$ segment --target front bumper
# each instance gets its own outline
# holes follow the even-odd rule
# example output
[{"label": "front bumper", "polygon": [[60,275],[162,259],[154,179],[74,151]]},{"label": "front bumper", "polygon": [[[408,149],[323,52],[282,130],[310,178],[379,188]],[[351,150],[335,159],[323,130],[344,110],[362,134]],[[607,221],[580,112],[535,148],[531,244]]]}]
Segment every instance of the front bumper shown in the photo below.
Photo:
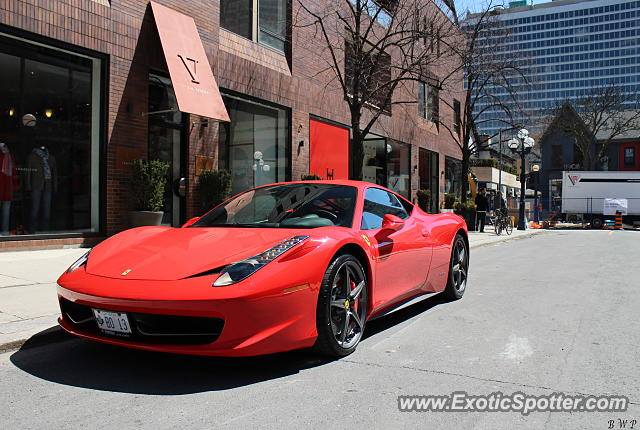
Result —
[{"label": "front bumper", "polygon": [[[214,288],[209,280],[204,278],[174,281],[145,281],[112,279],[88,274],[79,268],[83,272],[69,278],[69,282],[59,281],[57,292],[61,306],[61,315],[59,322],[62,328],[73,335],[110,344],[146,350],[186,354],[229,356],[247,356],[267,354],[312,346],[317,336],[315,322],[318,288],[318,284],[297,279],[289,282],[272,287],[255,288],[251,285]],[[133,332],[129,337],[119,337],[103,333],[97,327],[91,308],[127,313]],[[121,292],[125,290],[138,292],[132,297],[108,297],[104,294],[96,294],[97,291]],[[179,328],[170,333],[166,330],[168,318],[178,322]],[[187,293],[196,281],[205,285],[209,293],[204,295],[202,285],[192,289],[193,298]],[[263,274],[252,282],[272,282],[278,276],[267,279]],[[159,290],[167,292],[163,297],[158,297]],[[145,290],[152,293],[141,294]]]}]

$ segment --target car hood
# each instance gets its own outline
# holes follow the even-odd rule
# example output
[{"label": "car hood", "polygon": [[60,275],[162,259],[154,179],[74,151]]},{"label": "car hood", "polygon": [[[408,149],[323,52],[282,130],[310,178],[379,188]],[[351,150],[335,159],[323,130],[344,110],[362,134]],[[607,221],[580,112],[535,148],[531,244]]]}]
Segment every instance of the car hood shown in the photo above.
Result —
[{"label": "car hood", "polygon": [[296,235],[309,235],[309,229],[249,228],[199,228],[142,227],[125,231],[104,241],[92,250],[86,268],[87,272],[94,275],[121,279],[154,280],[177,280],[208,271],[244,258],[250,257],[264,251],[282,241]]}]

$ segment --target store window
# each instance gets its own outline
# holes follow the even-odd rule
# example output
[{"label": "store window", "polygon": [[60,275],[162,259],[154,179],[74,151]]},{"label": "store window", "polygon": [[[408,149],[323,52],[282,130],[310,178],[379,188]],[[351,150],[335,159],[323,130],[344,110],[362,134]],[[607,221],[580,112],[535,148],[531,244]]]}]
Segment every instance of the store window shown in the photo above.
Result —
[{"label": "store window", "polygon": [[222,0],[220,6],[220,17],[221,27],[247,38],[280,51],[285,52],[287,32],[287,0]]},{"label": "store window", "polygon": [[418,102],[419,116],[438,125],[439,121],[439,89],[434,86],[423,82],[419,82],[418,87]]},{"label": "store window", "polygon": [[454,194],[458,197],[460,197],[461,189],[461,180],[462,164],[460,160],[454,159],[446,156],[445,161],[445,193],[450,193]]},{"label": "store window", "polygon": [[438,153],[423,148],[419,148],[419,179],[420,189],[430,191],[430,204],[429,211],[432,213],[437,213],[438,209],[439,193],[439,174],[438,176],[439,162]]},{"label": "store window", "polygon": [[[368,42],[363,42],[364,46],[359,54],[355,51],[354,43],[350,40],[345,40],[345,84],[351,97],[357,84],[360,92],[367,103],[388,113],[391,113],[391,101],[389,97],[389,90],[388,85],[391,80],[391,58],[390,54],[381,51]],[[359,82],[353,81],[357,69],[360,73],[361,77]],[[358,63],[358,55],[363,56]]]},{"label": "store window", "polygon": [[624,150],[624,167],[627,168],[635,168],[636,163],[635,158],[635,148],[633,147],[625,147]]},{"label": "store window", "polygon": [[410,199],[410,149],[410,145],[399,142],[390,139],[387,144],[387,187],[405,198]]},{"label": "store window", "polygon": [[379,137],[372,137],[364,140],[363,144],[364,150],[362,173],[362,181],[371,182],[388,188],[408,199],[410,198],[410,182],[411,178],[410,157],[410,145],[390,139]]},{"label": "store window", "polygon": [[0,35],[0,68],[2,75],[0,87],[0,234],[5,237],[38,234],[50,235],[99,231],[100,199],[99,168],[101,60],[61,50],[33,45],[27,41]]},{"label": "store window", "polygon": [[220,168],[229,170],[232,175],[232,193],[237,193],[258,186],[285,181],[289,178],[288,170],[290,165],[288,151],[289,115],[287,110],[228,96],[223,96],[227,110],[230,116],[230,122],[220,125],[219,150]]}]

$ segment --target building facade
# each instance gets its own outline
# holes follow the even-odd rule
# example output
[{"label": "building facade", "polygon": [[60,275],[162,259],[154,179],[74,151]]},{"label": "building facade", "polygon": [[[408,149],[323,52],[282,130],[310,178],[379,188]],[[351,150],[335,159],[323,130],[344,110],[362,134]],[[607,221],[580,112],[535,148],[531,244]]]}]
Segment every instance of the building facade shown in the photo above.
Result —
[{"label": "building facade", "polygon": [[[329,179],[349,178],[349,113],[344,99],[318,73],[324,50],[311,44],[314,29],[293,27],[292,2],[285,0],[156,0],[0,0],[0,125],[0,155],[8,160],[0,174],[1,249],[18,246],[57,246],[96,241],[128,228],[131,206],[130,173],[133,159],[162,159],[170,164],[162,224],[176,226],[204,212],[198,194],[199,174],[203,169],[226,169],[231,172],[233,193],[273,182],[296,180],[309,173]],[[447,191],[448,166],[460,159],[460,150],[449,134],[421,114],[418,98],[424,91],[416,82],[415,103],[384,115],[365,143],[364,179],[387,186],[412,200],[418,188],[431,189],[438,203]],[[440,121],[454,122],[454,96],[440,92],[438,101]]]},{"label": "building facade", "polygon": [[[558,102],[587,95],[595,88],[606,86],[613,83],[623,91],[635,93],[640,90],[640,55],[640,2],[628,0],[556,0],[551,2],[528,6],[514,1],[508,9],[498,9],[496,16],[510,33],[504,45],[504,55],[517,56],[523,60],[523,69],[531,82],[525,90],[519,91],[518,96],[526,114],[521,120],[523,125],[532,130],[538,126],[537,119]],[[491,120],[496,114],[490,110],[480,115],[479,120],[489,120],[480,125],[481,134],[496,135],[503,123]],[[502,88],[489,88],[489,92],[500,97]],[[478,112],[487,107],[480,103],[475,108]]]}]

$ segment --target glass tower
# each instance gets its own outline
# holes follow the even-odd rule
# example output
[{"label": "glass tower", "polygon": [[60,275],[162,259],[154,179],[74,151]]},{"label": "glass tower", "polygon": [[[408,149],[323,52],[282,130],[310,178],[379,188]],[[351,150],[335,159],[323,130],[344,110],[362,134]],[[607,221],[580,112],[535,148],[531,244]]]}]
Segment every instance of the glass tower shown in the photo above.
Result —
[{"label": "glass tower", "polygon": [[[497,17],[506,27],[509,34],[504,47],[504,55],[522,56],[526,73],[531,83],[520,92],[518,97],[526,113],[521,124],[532,130],[536,129],[537,118],[558,102],[587,95],[595,88],[606,86],[613,83],[624,92],[640,92],[640,1],[616,0],[561,0],[532,6],[511,7],[500,11]],[[498,121],[489,121],[478,124],[481,134],[495,135],[504,124]],[[489,111],[479,116],[478,120],[488,120],[496,117],[496,113]],[[490,92],[500,97],[502,88],[489,88]],[[474,108],[479,112],[486,106],[480,103]]]}]

